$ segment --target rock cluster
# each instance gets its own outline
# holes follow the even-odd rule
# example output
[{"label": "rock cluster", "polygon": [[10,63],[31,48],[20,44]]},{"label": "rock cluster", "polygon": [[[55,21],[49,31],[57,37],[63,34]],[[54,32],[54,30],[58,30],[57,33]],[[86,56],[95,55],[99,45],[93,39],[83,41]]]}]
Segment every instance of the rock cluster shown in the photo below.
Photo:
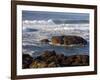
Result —
[{"label": "rock cluster", "polygon": [[52,44],[55,44],[53,45],[58,44],[68,45],[77,44],[86,45],[87,43],[87,41],[81,37],[79,36],[53,36],[51,39]]},{"label": "rock cluster", "polygon": [[22,68],[29,68],[29,65],[32,63],[33,59],[29,54],[23,54],[22,57]]},{"label": "rock cluster", "polygon": [[76,66],[88,66],[89,64],[89,56],[87,55],[78,55],[66,56],[62,54],[58,54],[54,51],[45,51],[40,54],[42,55],[35,57],[37,58],[31,59],[33,58],[28,55],[24,54],[23,55],[23,68],[39,68],[54,67],[61,67]]}]

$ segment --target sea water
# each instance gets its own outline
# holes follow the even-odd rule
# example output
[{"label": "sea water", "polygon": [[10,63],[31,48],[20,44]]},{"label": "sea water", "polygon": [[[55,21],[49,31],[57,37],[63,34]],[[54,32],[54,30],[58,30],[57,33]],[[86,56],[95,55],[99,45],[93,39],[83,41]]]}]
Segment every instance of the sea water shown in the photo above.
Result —
[{"label": "sea water", "polygon": [[[61,54],[61,53],[67,56],[72,55],[89,55],[89,22],[85,20],[74,20],[76,21],[72,20],[53,20],[51,19],[47,20],[24,20],[22,24],[23,24],[22,35],[22,50],[24,54],[29,54],[33,56],[34,57],[42,54],[40,53],[46,50],[51,50],[49,51],[55,50],[57,54]],[[51,37],[54,36],[63,36],[61,35],[66,35],[79,36],[85,39],[88,43],[87,45],[83,46],[68,46],[56,45],[52,45],[48,43],[49,44],[44,44],[40,42],[42,39],[46,39],[51,40]]]}]

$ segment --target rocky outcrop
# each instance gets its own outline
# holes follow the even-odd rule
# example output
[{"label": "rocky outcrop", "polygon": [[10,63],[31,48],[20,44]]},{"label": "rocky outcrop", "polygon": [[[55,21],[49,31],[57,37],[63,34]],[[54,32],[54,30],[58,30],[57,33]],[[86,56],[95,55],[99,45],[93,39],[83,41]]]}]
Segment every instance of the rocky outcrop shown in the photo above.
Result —
[{"label": "rocky outcrop", "polygon": [[22,68],[29,68],[29,65],[32,63],[33,59],[29,54],[23,54],[22,57],[22,65],[23,63]]},{"label": "rocky outcrop", "polygon": [[64,60],[63,65],[64,66],[88,66],[89,64],[89,56],[87,55],[75,55],[71,56],[67,57],[68,58]]},{"label": "rocky outcrop", "polygon": [[61,44],[66,45],[73,45],[73,44],[86,45],[87,43],[87,41],[81,37],[77,36],[53,36],[51,39],[52,44],[57,45],[55,44],[59,44],[63,45]]},{"label": "rocky outcrop", "polygon": [[54,67],[61,67],[76,66],[88,66],[89,64],[89,56],[87,55],[78,55],[66,56],[62,54],[58,54],[54,51],[50,51],[46,50],[47,51],[43,51],[40,56],[38,56],[35,58],[34,59],[28,55],[24,54],[23,57],[23,68],[39,68]]}]

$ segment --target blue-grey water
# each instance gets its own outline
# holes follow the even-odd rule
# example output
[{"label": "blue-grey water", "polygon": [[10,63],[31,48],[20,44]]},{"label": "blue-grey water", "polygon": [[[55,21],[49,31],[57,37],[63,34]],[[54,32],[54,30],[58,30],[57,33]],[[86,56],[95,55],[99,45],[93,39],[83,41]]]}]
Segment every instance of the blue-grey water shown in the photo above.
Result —
[{"label": "blue-grey water", "polygon": [[[50,19],[51,20],[24,20],[23,23],[23,30],[22,37],[23,37],[22,39],[23,43],[22,47],[24,55],[25,54],[29,54],[33,56],[34,57],[40,55],[41,53],[42,52],[46,50],[52,50],[50,51],[54,50],[57,51],[55,52],[59,54],[61,53],[67,56],[72,55],[81,55],[79,54],[83,55],[86,54],[84,55],[89,55],[89,25],[88,21],[84,20],[79,21],[73,22],[75,21],[70,22],[72,21],[64,21],[58,24],[57,21],[54,21]],[[72,35],[79,36],[85,39],[86,41],[87,39],[88,44],[84,46],[66,46],[68,47],[62,46],[56,46],[49,44],[44,44],[39,41],[43,39],[48,39],[50,40],[52,36],[59,36],[61,35]]]},{"label": "blue-grey water", "polygon": [[55,52],[59,54],[61,53],[67,56],[73,55],[77,55],[75,54],[80,55],[80,54],[83,55],[88,55],[89,50],[88,47],[89,49],[89,44],[85,46],[76,46],[70,47],[60,46],[56,46],[44,44],[43,46],[41,43],[41,46],[39,46],[27,45],[23,46],[23,49],[27,49],[27,51],[31,52],[29,51],[33,51],[33,53],[31,53],[33,57],[36,56],[40,55],[40,53],[46,50],[52,51],[53,50],[57,51]]}]

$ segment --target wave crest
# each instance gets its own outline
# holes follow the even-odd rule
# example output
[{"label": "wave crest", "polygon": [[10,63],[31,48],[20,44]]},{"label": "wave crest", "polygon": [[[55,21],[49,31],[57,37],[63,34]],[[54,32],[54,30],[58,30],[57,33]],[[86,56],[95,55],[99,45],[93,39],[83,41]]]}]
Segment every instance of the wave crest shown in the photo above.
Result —
[{"label": "wave crest", "polygon": [[50,20],[25,20],[24,19],[23,24],[55,24],[52,19],[48,19]]},{"label": "wave crest", "polygon": [[47,20],[25,20],[24,19],[23,24],[43,24],[41,25],[46,24],[52,24],[50,25],[55,24],[66,24],[70,23],[71,24],[75,24],[80,23],[78,24],[83,23],[89,23],[89,21],[87,20],[71,20],[67,19],[69,20],[65,19],[59,19],[57,20],[53,19],[49,19]]}]

